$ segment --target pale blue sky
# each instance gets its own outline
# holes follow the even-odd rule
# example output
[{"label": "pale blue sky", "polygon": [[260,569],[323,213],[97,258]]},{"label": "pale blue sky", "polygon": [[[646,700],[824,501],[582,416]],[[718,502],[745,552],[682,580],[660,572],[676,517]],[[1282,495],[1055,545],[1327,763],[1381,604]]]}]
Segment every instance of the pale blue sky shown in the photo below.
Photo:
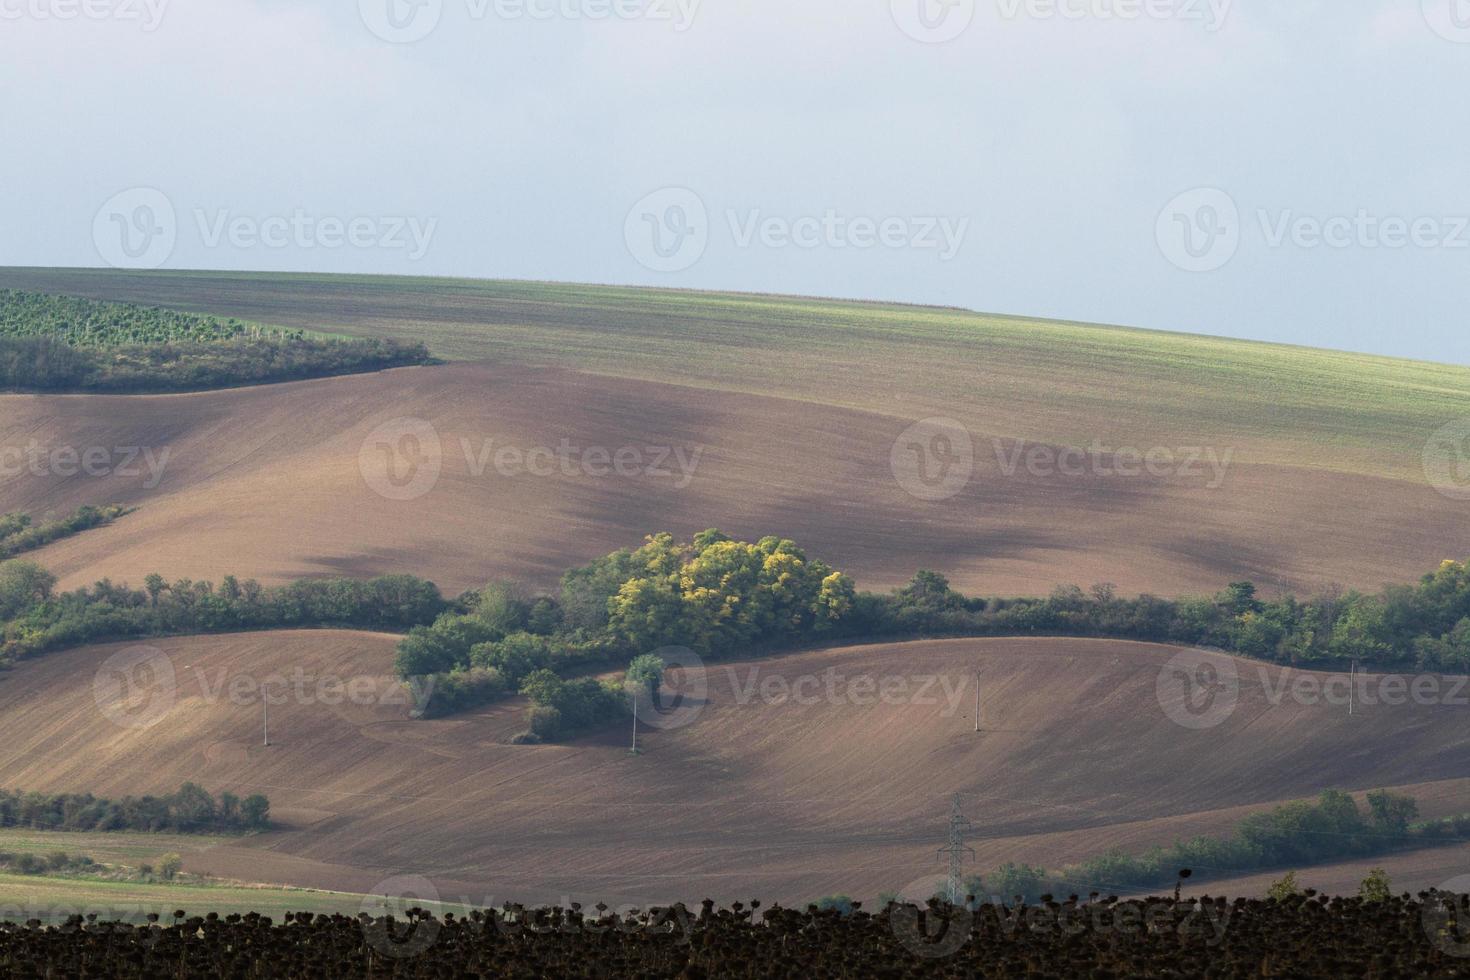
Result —
[{"label": "pale blue sky", "polygon": [[1470,296],[1470,2],[1459,0],[953,0],[688,0],[275,0],[0,0],[0,265],[102,265],[380,272],[653,284],[897,299],[1012,313],[1205,332],[1470,363],[1465,314]]}]

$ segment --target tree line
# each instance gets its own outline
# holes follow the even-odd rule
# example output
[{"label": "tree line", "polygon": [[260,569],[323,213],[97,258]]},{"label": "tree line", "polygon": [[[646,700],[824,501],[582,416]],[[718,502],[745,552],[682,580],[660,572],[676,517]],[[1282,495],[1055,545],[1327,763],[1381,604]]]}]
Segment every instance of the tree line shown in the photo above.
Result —
[{"label": "tree line", "polygon": [[446,606],[434,584],[408,575],[389,575],[366,580],[331,578],[302,580],[278,587],[263,587],[257,581],[226,576],[220,584],[183,579],[171,583],[155,573],[146,577],[142,590],[105,581],[69,592],[55,592],[56,578],[36,563],[21,559],[0,563],[0,665],[62,648],[117,639],[280,628],[331,626],[397,632],[434,619]]},{"label": "tree line", "polygon": [[78,391],[123,392],[200,390],[374,371],[399,366],[432,362],[425,345],[386,339],[345,338],[147,306],[16,290],[0,290],[0,388],[33,391]]},{"label": "tree line", "polygon": [[388,339],[247,338],[204,342],[177,341],[154,345],[127,345],[104,348],[74,348],[54,337],[0,337],[0,388],[18,391],[124,393],[196,391],[371,372],[396,367],[433,363],[425,345]]},{"label": "tree line", "polygon": [[1059,635],[1122,638],[1209,647],[1273,662],[1308,667],[1343,665],[1356,661],[1371,668],[1470,671],[1470,571],[1464,561],[1447,560],[1413,585],[1389,585],[1376,594],[1334,588],[1306,601],[1290,596],[1263,600],[1251,582],[1234,582],[1213,596],[1166,599],[1146,594],[1135,598],[1120,598],[1112,585],[1099,585],[1086,592],[1075,586],[1060,587],[1045,598],[999,599],[969,598],[954,590],[942,575],[922,570],[908,585],[889,596],[859,595],[840,633],[873,637],[1034,635]]},{"label": "tree line", "polygon": [[1245,817],[1229,838],[1200,836],[1133,856],[1117,849],[1050,874],[1045,868],[1010,862],[989,874],[966,879],[967,894],[1037,902],[1043,896],[1095,891],[1108,893],[1145,890],[1173,885],[1180,868],[1190,868],[1193,877],[1220,877],[1284,867],[1304,867],[1343,859],[1374,856],[1394,851],[1465,841],[1470,833],[1470,814],[1416,824],[1418,805],[1413,798],[1381,790],[1366,794],[1366,813],[1349,793],[1328,789],[1315,802],[1296,801]]},{"label": "tree line", "polygon": [[125,796],[116,800],[85,794],[50,794],[0,789],[0,825],[58,831],[127,831],[193,833],[241,833],[269,828],[269,799],[259,793],[242,798],[226,791],[217,798],[195,783],[186,782],[175,793],[158,796]]},{"label": "tree line", "polygon": [[126,514],[128,510],[119,504],[101,507],[83,506],[69,516],[35,524],[29,514],[19,512],[0,515],[0,559],[7,559],[90,529],[106,525]]},{"label": "tree line", "polygon": [[[403,632],[394,663],[401,678],[434,678],[433,696],[419,713],[441,716],[521,692],[555,713],[534,715],[530,735],[555,737],[610,720],[628,707],[625,700],[570,679],[668,647],[686,647],[706,658],[759,654],[826,643],[919,638],[1046,635],[1116,638],[1210,647],[1278,663],[1317,668],[1360,662],[1365,668],[1470,671],[1470,572],[1464,562],[1446,561],[1414,585],[1392,585],[1375,594],[1332,589],[1313,599],[1262,598],[1250,582],[1237,582],[1205,598],[1119,597],[1111,585],[1062,587],[1042,598],[972,598],[957,592],[942,574],[920,570],[908,584],[887,594],[858,593],[849,577],[777,536],[744,543],[712,529],[681,543],[665,532],[565,573],[556,592],[540,595],[515,583],[497,582],[446,601],[432,583],[403,574],[367,580],[313,579],[269,589],[228,576],[219,584],[148,576],[141,591],[103,581],[69,593],[54,594],[55,578],[24,559],[0,563],[0,663],[80,643],[146,636],[308,626],[337,626]],[[543,671],[567,683],[551,684]]]}]

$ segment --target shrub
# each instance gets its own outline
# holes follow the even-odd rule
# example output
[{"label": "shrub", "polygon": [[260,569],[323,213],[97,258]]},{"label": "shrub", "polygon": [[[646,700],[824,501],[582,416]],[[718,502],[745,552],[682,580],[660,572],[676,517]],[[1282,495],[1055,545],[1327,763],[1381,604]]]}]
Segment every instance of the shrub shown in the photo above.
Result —
[{"label": "shrub", "polygon": [[1289,899],[1303,894],[1294,871],[1290,871],[1270,886],[1267,893],[1268,898],[1279,902],[1283,902]]},{"label": "shrub", "polygon": [[1379,867],[1371,870],[1360,885],[1359,896],[1366,902],[1387,902],[1392,896],[1391,880],[1387,872]]},{"label": "shrub", "polygon": [[538,742],[545,741],[555,741],[560,737],[562,729],[562,714],[556,707],[537,705],[528,710],[529,733],[535,736]]}]

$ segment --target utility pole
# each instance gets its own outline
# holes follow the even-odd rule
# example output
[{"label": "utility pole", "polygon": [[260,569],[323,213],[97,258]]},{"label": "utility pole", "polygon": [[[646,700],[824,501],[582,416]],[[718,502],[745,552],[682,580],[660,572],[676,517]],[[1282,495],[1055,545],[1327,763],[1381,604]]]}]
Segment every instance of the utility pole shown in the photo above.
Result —
[{"label": "utility pole", "polygon": [[638,754],[637,741],[638,722],[637,707],[638,699],[636,695],[633,698],[633,716],[632,743],[631,754]]},{"label": "utility pole", "polygon": [[975,680],[976,681],[975,702],[975,733],[981,732],[980,712],[981,708],[981,685],[979,672],[977,672]]},{"label": "utility pole", "polygon": [[946,888],[948,900],[952,905],[960,906],[965,900],[963,881],[963,865],[966,857],[975,858],[975,851],[964,843],[966,834],[975,828],[962,812],[960,795],[956,793],[953,797],[949,825],[947,846],[938,850],[939,856],[947,855],[949,859],[949,868]]},{"label": "utility pole", "polygon": [[1350,678],[1350,692],[1349,713],[1351,717],[1355,712],[1356,684],[1356,663],[1355,659],[1352,663]]},{"label": "utility pole", "polygon": [[269,737],[269,715],[268,711],[269,703],[265,688],[262,686],[261,693],[263,713],[263,745],[268,748],[270,744]]}]

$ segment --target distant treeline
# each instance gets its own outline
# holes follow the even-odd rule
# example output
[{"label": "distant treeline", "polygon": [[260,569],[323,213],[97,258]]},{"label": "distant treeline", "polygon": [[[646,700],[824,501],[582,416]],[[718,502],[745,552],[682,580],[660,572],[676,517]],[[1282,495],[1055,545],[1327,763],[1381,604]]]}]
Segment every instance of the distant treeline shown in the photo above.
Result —
[{"label": "distant treeline", "polygon": [[1446,561],[1414,585],[1392,585],[1375,594],[1336,590],[1303,602],[1292,596],[1264,601],[1250,582],[1233,583],[1214,596],[1165,599],[1147,595],[1131,599],[1118,597],[1112,585],[1099,585],[1086,592],[1076,586],[1060,587],[1044,599],[970,599],[951,589],[943,575],[921,571],[908,585],[890,596],[860,595],[838,629],[841,634],[872,637],[1060,635],[1135,639],[1214,648],[1278,663],[1309,667],[1343,665],[1356,661],[1373,668],[1470,671],[1470,571],[1464,561]]},{"label": "distant treeline", "polygon": [[185,783],[176,793],[160,796],[126,796],[116,800],[96,797],[90,794],[53,794],[0,790],[0,825],[58,831],[132,831],[188,833],[238,833],[269,828],[269,803],[265,796],[257,794],[242,799],[229,792],[222,793],[218,800],[197,784]]},{"label": "distant treeline", "polygon": [[175,342],[153,346],[122,346],[106,348],[75,348],[51,337],[0,338],[0,387],[25,391],[154,392],[206,390],[359,373],[431,362],[424,345],[385,339],[241,339],[205,343]]},{"label": "distant treeline", "polygon": [[236,320],[128,303],[101,301],[79,297],[3,288],[0,292],[0,337],[53,337],[73,347],[110,347],[185,342],[210,342],[247,338],[302,339],[304,330],[270,327]]},{"label": "distant treeline", "polygon": [[12,290],[0,290],[0,387],[39,391],[169,391],[206,389],[364,372],[431,361],[423,344],[368,339],[343,339],[310,335],[298,329],[274,328],[228,319],[143,306]]},{"label": "distant treeline", "polygon": [[[1359,661],[1370,667],[1470,671],[1470,574],[1464,562],[1447,561],[1415,586],[1393,586],[1376,595],[1342,591],[1305,602],[1290,597],[1263,601],[1249,582],[1234,583],[1215,596],[1170,600],[1149,596],[1121,599],[1110,585],[1060,588],[1044,599],[971,599],[954,590],[941,574],[921,570],[908,585],[889,594],[856,593],[848,577],[809,557],[792,542],[771,537],[749,545],[711,529],[682,544],[667,534],[650,536],[638,550],[621,550],[563,575],[560,594],[536,596],[513,584],[497,583],[463,597],[431,626],[415,629],[400,643],[396,666],[401,676],[437,676],[428,715],[446,714],[522,690],[535,672],[548,670],[559,677],[590,666],[613,664],[667,646],[687,647],[709,658],[786,649],[833,641],[943,637],[1050,635],[1122,638],[1212,647],[1284,664],[1319,666]],[[613,700],[594,699],[579,681],[577,702],[595,701],[613,712]],[[541,706],[563,709],[565,704],[541,700]]]},{"label": "distant treeline", "polygon": [[1365,815],[1352,795],[1329,789],[1315,802],[1294,802],[1247,816],[1229,838],[1197,837],[1136,856],[1117,850],[1052,873],[1026,864],[1006,864],[989,875],[970,877],[966,882],[967,893],[1010,900],[1018,896],[1031,903],[1050,895],[1144,891],[1174,884],[1179,869],[1188,868],[1195,879],[1223,877],[1271,869],[1306,867],[1343,859],[1376,856],[1392,851],[1462,842],[1470,838],[1470,814],[1432,822],[1414,823],[1419,811],[1415,799],[1381,790],[1367,794],[1368,811]]},{"label": "distant treeline", "polygon": [[14,560],[0,564],[0,665],[53,650],[89,643],[129,638],[231,631],[323,626],[399,631],[433,620],[446,606],[434,584],[404,574],[364,580],[338,579],[305,580],[274,588],[228,576],[219,584],[185,579],[170,583],[157,575],[148,575],[141,591],[104,580],[91,587],[56,594],[54,576],[32,561]]},{"label": "distant treeline", "polygon": [[31,562],[0,563],[0,661],[10,661],[60,647],[129,637],[305,626],[338,626],[407,632],[397,651],[396,669],[403,678],[434,677],[432,701],[419,707],[424,715],[444,715],[515,693],[527,693],[545,712],[533,714],[530,735],[543,739],[604,723],[629,707],[620,692],[572,675],[623,664],[666,647],[686,647],[707,659],[803,648],[822,643],[921,638],[1048,635],[1117,638],[1211,647],[1282,664],[1321,668],[1357,661],[1367,668],[1470,672],[1470,572],[1464,562],[1447,561],[1413,586],[1389,586],[1379,593],[1332,592],[1310,600],[1260,598],[1251,582],[1234,583],[1212,597],[1118,597],[1111,585],[1059,588],[1046,598],[992,599],[964,597],[936,572],[920,571],[906,586],[888,594],[857,593],[850,578],[776,536],[748,544],[711,529],[682,544],[665,532],[566,573],[556,595],[538,595],[514,583],[494,583],[446,602],[433,584],[404,574],[363,581],[340,579],[308,580],[273,589],[228,577],[219,585],[149,576],[142,591],[105,582],[69,593],[53,595],[54,578]]},{"label": "distant treeline", "polygon": [[36,525],[27,513],[0,514],[0,559],[7,559],[81,532],[110,523],[128,512],[121,504],[103,507],[84,506],[68,517],[52,520]]}]

